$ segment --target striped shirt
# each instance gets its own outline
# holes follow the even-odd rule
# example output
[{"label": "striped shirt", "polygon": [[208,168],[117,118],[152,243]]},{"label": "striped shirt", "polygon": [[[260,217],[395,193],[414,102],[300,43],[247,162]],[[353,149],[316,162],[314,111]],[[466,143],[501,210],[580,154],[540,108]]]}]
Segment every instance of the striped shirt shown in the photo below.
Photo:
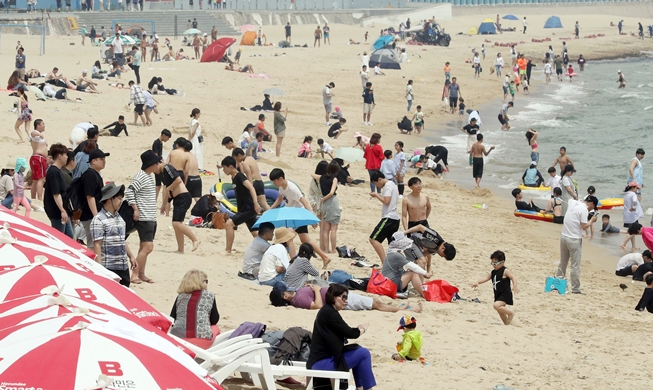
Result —
[{"label": "striped shirt", "polygon": [[290,264],[286,272],[284,280],[288,287],[292,289],[298,289],[304,286],[308,279],[308,275],[316,276],[320,275],[319,274],[318,270],[313,267],[308,259],[301,257],[297,257]]},{"label": "striped shirt", "polygon": [[94,241],[101,241],[101,263],[107,270],[123,271],[128,269],[128,258],[126,250],[125,238],[126,232],[126,224],[118,212],[112,214],[104,208],[92,219],[90,229]]},{"label": "striped shirt", "polygon": [[131,183],[125,191],[125,198],[130,206],[136,203],[139,214],[139,220],[144,222],[149,221],[157,221],[156,189],[154,180],[151,175],[146,173],[141,169],[133,178]]}]

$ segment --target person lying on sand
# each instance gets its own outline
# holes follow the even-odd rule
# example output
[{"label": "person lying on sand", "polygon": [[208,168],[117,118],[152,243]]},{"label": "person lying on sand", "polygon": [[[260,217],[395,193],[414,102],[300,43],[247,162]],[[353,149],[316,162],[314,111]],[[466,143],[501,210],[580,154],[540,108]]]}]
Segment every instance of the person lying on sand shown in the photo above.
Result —
[{"label": "person lying on sand", "polygon": [[[312,310],[318,310],[324,305],[325,297],[328,287],[321,287],[317,285],[310,285],[300,288],[296,291],[288,291],[287,285],[282,282],[276,282],[268,297],[275,307],[281,307],[291,305],[297,308]],[[345,310],[376,310],[386,312],[397,312],[401,310],[405,310],[415,312],[421,312],[422,308],[421,303],[411,306],[409,301],[398,307],[386,304],[375,298],[359,295],[349,292]]]},{"label": "person lying on sand", "polygon": [[183,54],[184,52],[183,48],[177,52],[175,59],[178,61],[181,60],[189,60],[189,57]]},{"label": "person lying on sand", "polygon": [[233,64],[230,64],[226,66],[225,67],[226,70],[235,71],[246,73],[254,73],[252,65],[248,64],[243,67],[240,67],[236,69]]},{"label": "person lying on sand", "polygon": [[349,38],[349,44],[352,45],[358,45],[361,43],[353,40],[354,39]]}]

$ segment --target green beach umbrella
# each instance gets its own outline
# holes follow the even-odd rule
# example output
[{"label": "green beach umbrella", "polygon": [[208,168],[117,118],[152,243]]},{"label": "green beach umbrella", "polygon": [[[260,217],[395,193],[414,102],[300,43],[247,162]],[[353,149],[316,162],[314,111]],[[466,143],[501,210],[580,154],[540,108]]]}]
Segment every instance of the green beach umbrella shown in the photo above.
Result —
[{"label": "green beach umbrella", "polygon": [[[120,38],[124,46],[125,45],[140,45],[141,40],[127,35],[120,35]],[[116,39],[115,35],[106,39],[104,42],[105,45],[108,46],[112,45],[113,41]]]}]

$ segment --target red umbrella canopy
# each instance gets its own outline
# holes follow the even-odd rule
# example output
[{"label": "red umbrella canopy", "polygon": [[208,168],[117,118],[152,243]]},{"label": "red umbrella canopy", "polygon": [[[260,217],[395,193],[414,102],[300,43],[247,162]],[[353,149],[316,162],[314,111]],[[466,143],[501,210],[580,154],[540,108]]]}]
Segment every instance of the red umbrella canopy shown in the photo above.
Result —
[{"label": "red umbrella canopy", "polygon": [[202,56],[200,62],[217,62],[223,58],[226,51],[236,40],[234,38],[224,37],[217,40],[207,47]]},{"label": "red umbrella canopy", "polygon": [[22,388],[63,389],[85,389],[126,388],[138,390],[167,389],[187,390],[222,389],[192,358],[164,339],[137,326],[129,327],[128,322],[121,319],[91,319],[86,316],[65,315],[0,330],[0,383],[10,387],[18,385]]},{"label": "red umbrella canopy", "polygon": [[161,313],[129,289],[112,280],[91,273],[50,265],[46,262],[19,267],[6,271],[0,272],[0,302],[28,296],[40,294],[43,288],[54,285],[61,293],[79,298],[84,301],[104,304],[127,313],[133,314],[167,333],[172,323],[168,317]]}]

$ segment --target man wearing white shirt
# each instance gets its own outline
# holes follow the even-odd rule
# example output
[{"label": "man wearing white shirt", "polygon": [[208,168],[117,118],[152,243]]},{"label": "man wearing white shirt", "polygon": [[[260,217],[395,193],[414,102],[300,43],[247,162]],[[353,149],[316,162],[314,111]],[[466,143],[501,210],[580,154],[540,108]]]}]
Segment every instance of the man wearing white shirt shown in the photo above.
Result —
[{"label": "man wearing white shirt", "polygon": [[361,70],[360,73],[362,88],[365,89],[365,86],[369,79],[368,67],[365,65],[363,65]]},{"label": "man wearing white shirt", "polygon": [[551,196],[554,197],[554,189],[556,188],[560,188],[561,178],[557,173],[555,167],[549,167],[548,172],[550,176],[547,180],[545,184],[545,186],[550,187],[551,189]]},{"label": "man wearing white shirt", "polygon": [[616,266],[615,275],[620,276],[628,276],[633,275],[639,266],[646,262],[648,263],[651,262],[651,250],[646,250],[640,254],[641,253],[630,253],[620,258]]},{"label": "man wearing white shirt", "polygon": [[568,210],[564,217],[563,227],[560,239],[560,262],[555,276],[561,277],[565,277],[567,265],[571,260],[571,274],[570,272],[572,294],[583,294],[580,289],[580,266],[582,254],[582,243],[583,231],[591,226],[597,219],[598,212],[588,220],[588,214],[590,209],[595,210],[599,202],[596,197],[591,195],[586,197],[584,201],[580,202],[573,199],[569,200]]},{"label": "man wearing white shirt", "polygon": [[116,33],[114,39],[112,43],[113,49],[114,54],[117,59],[124,59],[123,43],[120,37],[120,33]]},{"label": "man wearing white shirt", "polygon": [[526,17],[524,17],[523,20],[523,34],[525,34],[527,29],[527,24]]}]

